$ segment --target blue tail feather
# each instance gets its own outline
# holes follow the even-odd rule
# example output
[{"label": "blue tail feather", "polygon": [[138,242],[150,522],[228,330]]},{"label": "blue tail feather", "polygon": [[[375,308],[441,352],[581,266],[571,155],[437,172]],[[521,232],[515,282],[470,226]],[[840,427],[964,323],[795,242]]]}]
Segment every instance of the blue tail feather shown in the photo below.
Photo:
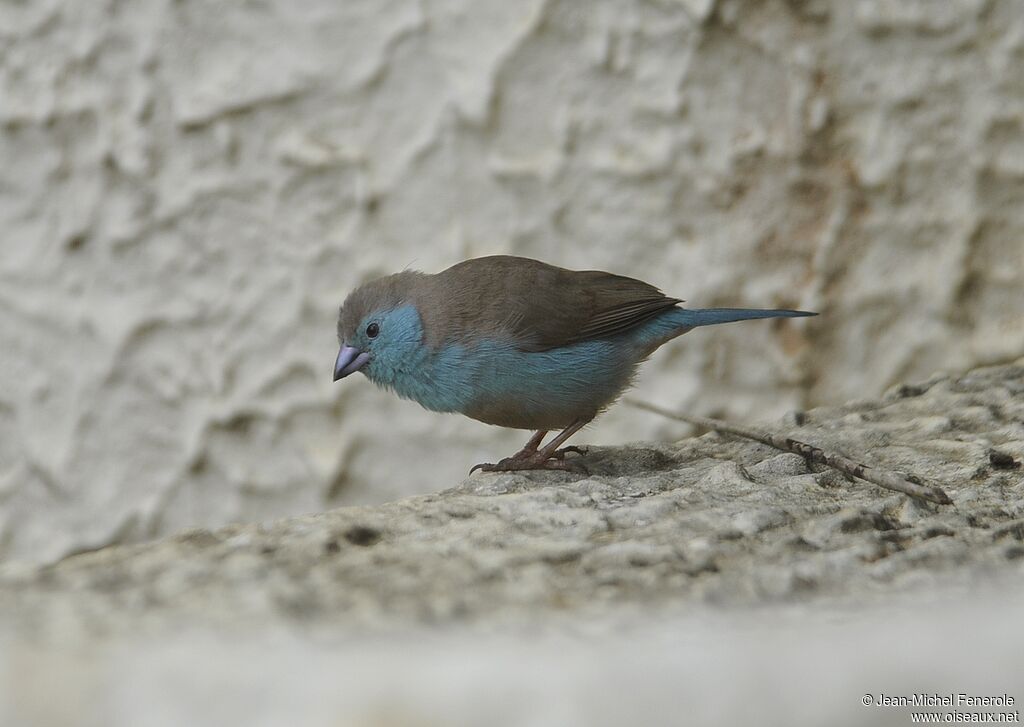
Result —
[{"label": "blue tail feather", "polygon": [[718,324],[744,320],[786,317],[797,317],[814,316],[818,313],[797,310],[777,309],[710,308],[704,309],[685,309],[679,308],[673,317],[684,325],[694,327]]}]

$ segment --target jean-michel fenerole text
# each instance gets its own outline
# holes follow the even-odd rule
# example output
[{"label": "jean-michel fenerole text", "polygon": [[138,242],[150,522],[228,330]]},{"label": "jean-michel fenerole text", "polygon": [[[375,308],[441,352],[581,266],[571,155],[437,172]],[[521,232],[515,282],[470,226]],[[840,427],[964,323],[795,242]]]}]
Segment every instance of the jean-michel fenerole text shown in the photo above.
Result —
[{"label": "jean-michel fenerole text", "polygon": [[955,694],[919,693],[908,696],[896,696],[879,693],[876,702],[876,706],[910,706],[917,707],[940,706],[960,707],[979,706],[1012,706],[1016,703],[1014,697],[1006,694],[991,696],[977,696],[961,693]]}]

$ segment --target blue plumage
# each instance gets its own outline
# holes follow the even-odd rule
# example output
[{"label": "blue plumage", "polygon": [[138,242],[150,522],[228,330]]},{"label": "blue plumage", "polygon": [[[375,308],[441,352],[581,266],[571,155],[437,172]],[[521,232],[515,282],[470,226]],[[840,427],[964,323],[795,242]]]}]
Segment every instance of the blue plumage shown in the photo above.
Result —
[{"label": "blue plumage", "polygon": [[774,310],[730,308],[686,309],[675,309],[673,318],[685,326],[696,327],[748,320],[785,317],[802,317],[815,314],[802,311],[790,310]]},{"label": "blue plumage", "polygon": [[593,402],[611,403],[629,383],[639,360],[636,355],[636,336],[621,336],[610,339],[584,342],[545,351],[523,352],[507,341],[484,339],[470,343],[450,343],[435,349],[422,345],[423,331],[421,319],[414,305],[405,305],[388,312],[371,314],[360,330],[369,325],[370,318],[380,318],[387,329],[396,332],[396,336],[380,349],[362,370],[373,382],[432,411],[461,413],[479,420],[514,428],[564,428],[580,415],[596,410]]},{"label": "blue plumage", "polygon": [[[483,469],[570,468],[558,446],[615,400],[630,386],[639,364],[664,343],[696,327],[743,320],[814,315],[803,311],[719,308],[685,309],[646,283],[604,273],[568,271],[525,259],[501,257],[468,261],[435,276],[405,273],[368,284],[351,295],[339,314],[340,351],[335,366],[336,380],[358,369],[375,383],[432,411],[460,413],[487,423],[539,431],[522,452]],[[539,446],[547,430],[565,429],[546,447]]]}]

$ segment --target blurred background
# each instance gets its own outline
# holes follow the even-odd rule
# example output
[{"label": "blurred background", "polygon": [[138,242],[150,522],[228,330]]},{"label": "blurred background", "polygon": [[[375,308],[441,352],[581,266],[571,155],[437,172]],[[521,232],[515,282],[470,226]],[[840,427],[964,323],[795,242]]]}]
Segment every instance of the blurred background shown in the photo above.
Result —
[{"label": "blurred background", "polygon": [[[823,313],[812,321],[744,324],[694,332],[660,350],[643,370],[635,395],[671,407],[751,421],[769,421],[788,410],[877,395],[894,383],[1024,356],[1024,17],[1016,0],[717,1],[397,0],[101,1],[0,1],[0,558],[39,560],[178,530],[384,500],[453,486],[473,463],[510,454],[528,436],[449,415],[430,414],[355,377],[331,384],[337,307],[349,290],[367,279],[409,267],[435,272],[467,257],[510,252],[577,269],[601,268],[647,280],[694,306],[803,307]],[[619,406],[576,439],[599,444],[680,437],[686,428]]]}]

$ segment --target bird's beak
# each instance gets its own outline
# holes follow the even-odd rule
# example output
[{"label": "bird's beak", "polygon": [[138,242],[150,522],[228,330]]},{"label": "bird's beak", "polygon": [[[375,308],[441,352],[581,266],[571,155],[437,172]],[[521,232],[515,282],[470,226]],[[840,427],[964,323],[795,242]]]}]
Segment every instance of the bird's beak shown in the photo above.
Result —
[{"label": "bird's beak", "polygon": [[365,365],[369,359],[369,354],[361,351],[351,346],[343,345],[338,354],[335,365],[334,376],[334,382],[357,371]]}]

